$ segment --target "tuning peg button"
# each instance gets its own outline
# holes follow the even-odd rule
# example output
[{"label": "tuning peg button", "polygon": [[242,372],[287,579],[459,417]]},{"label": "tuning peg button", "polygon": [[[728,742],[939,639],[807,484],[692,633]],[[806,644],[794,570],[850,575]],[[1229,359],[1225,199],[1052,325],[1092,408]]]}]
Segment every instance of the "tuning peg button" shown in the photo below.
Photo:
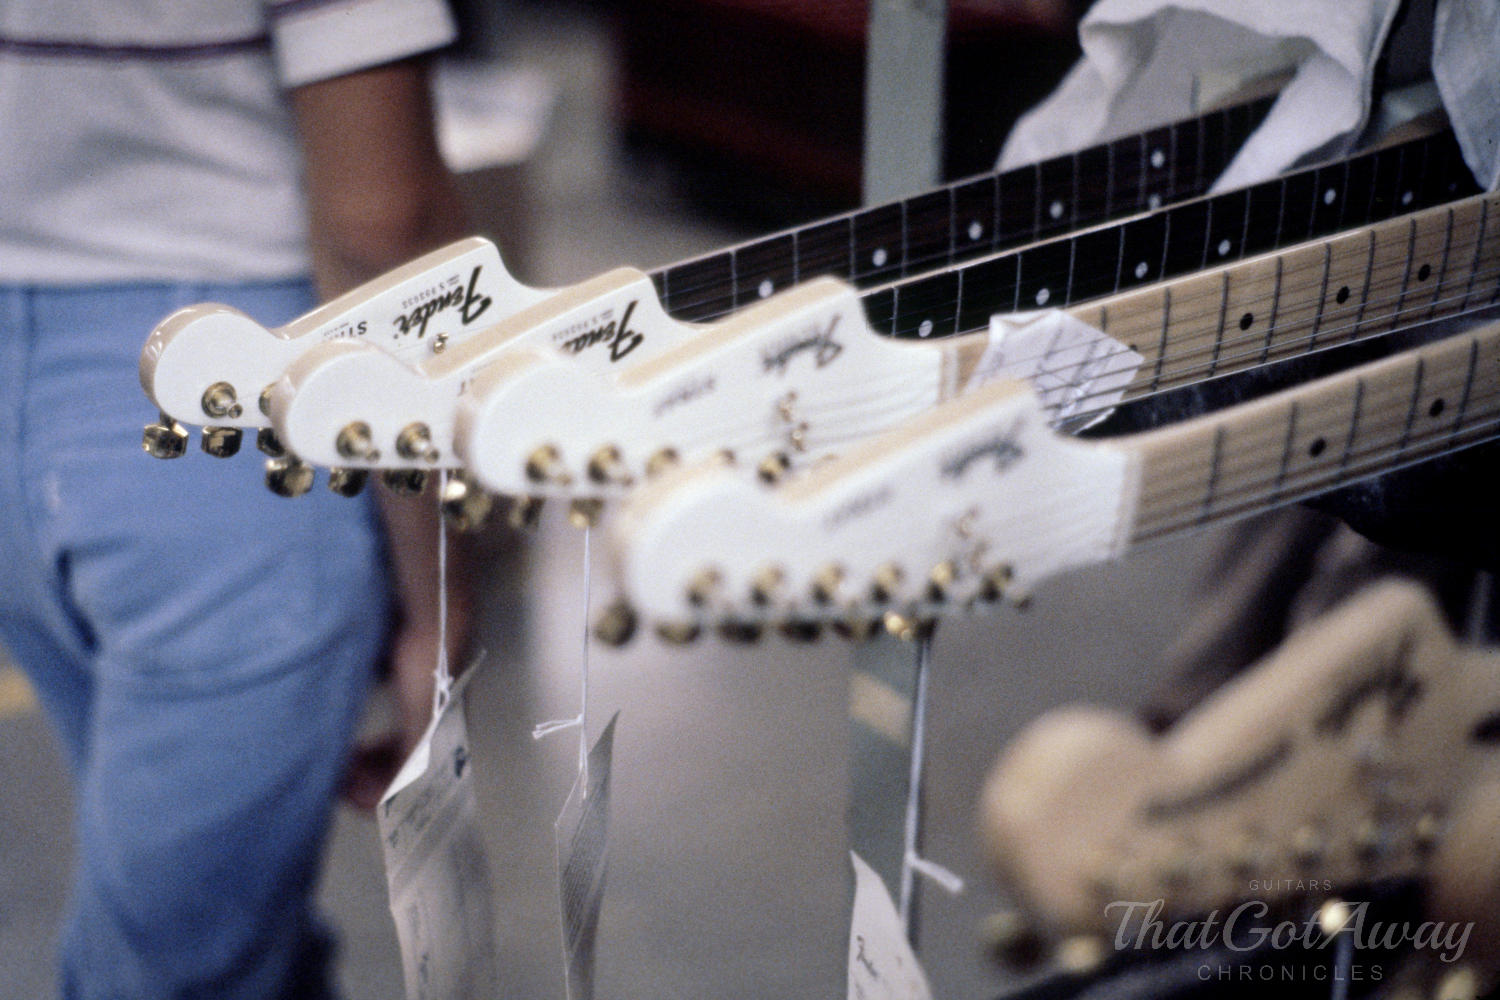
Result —
[{"label": "tuning peg button", "polygon": [[664,447],[650,456],[645,464],[645,472],[648,477],[655,477],[680,463],[680,459],[678,453],[670,447]]},{"label": "tuning peg button", "polygon": [[789,456],[782,452],[777,452],[763,459],[757,466],[757,474],[761,481],[769,485],[774,485],[782,479],[790,467],[791,463]]},{"label": "tuning peg button", "polygon": [[415,469],[386,469],[381,471],[381,483],[394,494],[408,496],[420,494],[426,487],[429,475],[425,470]]},{"label": "tuning peg button", "polygon": [[266,484],[270,490],[280,496],[291,498],[306,494],[311,487],[315,476],[313,468],[295,457],[288,457],[271,459],[266,462]]},{"label": "tuning peg button", "polygon": [[213,457],[227,458],[236,454],[241,446],[243,434],[239,428],[227,427],[204,427],[200,442],[203,451]]},{"label": "tuning peg button", "polygon": [[900,567],[893,563],[887,563],[875,571],[870,591],[873,600],[882,603],[892,600],[896,595],[904,575]]},{"label": "tuning peg button", "polygon": [[628,643],[633,636],[637,626],[637,616],[632,607],[627,603],[620,601],[608,606],[595,624],[593,630],[594,637],[603,644],[614,647],[621,647]]},{"label": "tuning peg button", "polygon": [[460,532],[469,532],[477,530],[485,523],[493,509],[493,497],[465,475],[461,473],[449,477],[444,485],[441,500],[442,511],[450,526]]},{"label": "tuning peg button", "polygon": [[281,458],[286,457],[287,451],[272,428],[262,428],[257,433],[256,445],[258,449],[264,454],[272,458]]},{"label": "tuning peg button", "polygon": [[346,497],[354,497],[362,491],[368,480],[368,470],[351,468],[334,468],[329,470],[328,486],[331,491],[338,495]]},{"label": "tuning peg button", "polygon": [[186,429],[179,423],[164,413],[160,413],[159,420],[145,425],[142,439],[143,449],[153,457],[161,459],[172,459],[180,457],[185,454],[188,437]]},{"label": "tuning peg button", "polygon": [[760,639],[763,633],[763,626],[759,623],[735,619],[729,619],[719,623],[716,628],[717,633],[725,640],[732,643],[746,645],[755,643]]},{"label": "tuning peg button", "polygon": [[700,637],[701,631],[698,625],[692,622],[658,622],[653,629],[661,639],[668,644],[680,646],[691,644]]},{"label": "tuning peg button", "polygon": [[570,502],[568,513],[569,522],[575,527],[582,530],[592,527],[597,523],[602,513],[604,505],[602,500],[595,498],[577,498]]},{"label": "tuning peg button", "polygon": [[544,503],[543,498],[532,496],[519,496],[513,498],[507,511],[506,518],[507,523],[512,529],[521,530],[534,528],[538,522]]}]

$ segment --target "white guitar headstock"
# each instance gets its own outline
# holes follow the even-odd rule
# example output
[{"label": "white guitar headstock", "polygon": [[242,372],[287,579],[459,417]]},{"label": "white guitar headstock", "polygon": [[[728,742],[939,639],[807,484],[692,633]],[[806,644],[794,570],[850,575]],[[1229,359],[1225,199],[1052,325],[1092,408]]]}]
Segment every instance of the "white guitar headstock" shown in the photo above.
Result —
[{"label": "white guitar headstock", "polygon": [[621,268],[557,292],[414,366],[365,343],[327,343],[307,351],[272,388],[269,399],[274,428],[285,447],[305,462],[330,467],[426,470],[460,466],[452,445],[460,393],[480,371],[514,351],[535,348],[561,353],[585,368],[607,368],[629,358],[649,356],[692,335],[693,328],[664,314],[649,276],[633,268]]},{"label": "white guitar headstock", "polygon": [[456,447],[470,472],[487,488],[507,495],[529,493],[594,498],[618,495],[669,455],[689,465],[724,449],[773,478],[788,467],[818,460],[831,450],[892,426],[938,403],[943,359],[938,348],[880,337],[870,329],[857,291],[832,278],[819,278],[782,292],[702,329],[696,336],[646,361],[604,373],[553,353],[536,352],[491,366],[475,377],[461,401]]},{"label": "white guitar headstock", "polygon": [[1159,738],[1128,716],[1103,710],[1069,709],[1041,718],[1014,740],[991,774],[981,802],[981,828],[1002,879],[1037,925],[1053,936],[1088,934],[1110,939],[1152,901],[1161,900],[1163,920],[1188,919],[1254,900],[1272,906],[1339,895],[1356,902],[1360,888],[1385,880],[1414,879],[1423,884],[1428,917],[1476,924],[1475,957],[1487,952],[1490,969],[1500,967],[1500,797],[1500,653],[1458,647],[1427,596],[1410,584],[1387,584],[1368,590],[1290,637],[1277,652],[1223,688]]},{"label": "white guitar headstock", "polygon": [[1109,444],[1080,442],[1052,431],[1034,394],[1021,383],[995,383],[937,407],[773,489],[735,470],[721,467],[685,469],[648,484],[627,499],[611,526],[611,554],[623,597],[637,615],[677,635],[701,626],[887,620],[888,628],[996,597],[1006,587],[1021,588],[1070,566],[1109,559],[1120,550],[1133,496],[1130,454]]},{"label": "white guitar headstock", "polygon": [[[429,253],[342,295],[282,327],[269,330],[236,309],[216,304],[193,305],[172,313],[151,332],[142,351],[139,370],[142,388],[163,413],[178,420],[225,429],[270,427],[263,394],[299,356],[320,343],[345,341],[369,344],[415,362],[550,294],[521,284],[505,268],[493,243],[473,236]],[[232,453],[239,435],[205,435],[205,449],[218,454]]]}]

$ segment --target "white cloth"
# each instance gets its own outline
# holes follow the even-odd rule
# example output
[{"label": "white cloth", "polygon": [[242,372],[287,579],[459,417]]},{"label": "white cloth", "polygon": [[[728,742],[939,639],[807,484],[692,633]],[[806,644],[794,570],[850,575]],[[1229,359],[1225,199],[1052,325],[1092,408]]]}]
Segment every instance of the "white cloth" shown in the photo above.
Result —
[{"label": "white cloth", "polygon": [[6,0],[0,7],[0,203],[0,281],[57,284],[151,280],[233,281],[288,277],[308,272],[300,158],[283,89],[430,50],[453,39],[454,23],[443,0]]},{"label": "white cloth", "polygon": [[1050,97],[1020,120],[1001,151],[1002,168],[1037,160],[1197,114],[1199,93],[1230,76],[1246,79],[1287,68],[1294,73],[1264,122],[1237,155],[1215,186],[1222,190],[1258,181],[1286,169],[1307,153],[1356,138],[1369,117],[1374,66],[1400,3],[1396,0],[1099,0],[1079,25],[1084,56]]},{"label": "white cloth", "polygon": [[1434,77],[1467,162],[1481,186],[1490,191],[1500,187],[1500,0],[1443,0],[1435,10],[1433,65]]}]

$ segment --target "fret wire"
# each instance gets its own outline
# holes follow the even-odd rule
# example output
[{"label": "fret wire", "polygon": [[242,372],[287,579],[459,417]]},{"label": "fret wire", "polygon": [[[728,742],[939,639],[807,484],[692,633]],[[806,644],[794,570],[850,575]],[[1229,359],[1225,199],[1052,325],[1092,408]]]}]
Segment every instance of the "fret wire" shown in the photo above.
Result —
[{"label": "fret wire", "polygon": [[1342,482],[1342,477],[1348,463],[1358,429],[1365,388],[1365,379],[1361,376],[1356,379],[1356,389],[1352,417],[1350,423],[1349,431],[1339,465],[1338,476],[1334,483]]},{"label": "fret wire", "polygon": [[[1261,364],[1265,363],[1269,357],[1276,328],[1276,321],[1279,309],[1283,275],[1284,256],[1278,256],[1275,261],[1272,302],[1264,342],[1261,353]],[[1216,351],[1215,362],[1218,360]]]},{"label": "fret wire", "polygon": [[800,284],[800,259],[801,255],[800,242],[802,230],[798,229],[792,232],[792,274],[793,285]]},{"label": "fret wire", "polygon": [[1077,262],[1076,258],[1078,241],[1074,238],[1068,241],[1069,260],[1065,288],[1064,300],[1063,304],[1071,304],[1073,297],[1073,284]]},{"label": "fret wire", "polygon": [[1160,339],[1150,391],[1155,394],[1159,389],[1166,361],[1171,310],[1172,290],[1169,285],[1162,290],[1164,296]]},{"label": "fret wire", "polygon": [[1081,179],[1081,162],[1079,152],[1075,151],[1071,158],[1071,194],[1068,209],[1068,229],[1076,229],[1078,225],[1078,206],[1081,199],[1080,183]]},{"label": "fret wire", "polygon": [[1283,489],[1285,478],[1289,467],[1292,446],[1294,441],[1298,412],[1298,402],[1294,399],[1291,404],[1283,450],[1276,479],[1274,496],[1279,497]]},{"label": "fret wire", "polygon": [[957,284],[953,317],[953,329],[955,333],[959,332],[963,310],[964,281],[966,270],[961,268],[957,273]]},{"label": "fret wire", "polygon": [[1471,340],[1468,364],[1464,387],[1454,424],[1450,437],[1455,437],[1458,433],[1464,420],[1469,402],[1478,359],[1479,347],[1479,340],[1475,338]]},{"label": "fret wire", "polygon": [[901,254],[900,273],[903,277],[907,277],[910,235],[908,225],[908,200],[903,200],[900,204],[900,226]]},{"label": "fret wire", "polygon": [[1406,419],[1397,452],[1404,451],[1410,438],[1411,431],[1415,420],[1424,376],[1424,359],[1419,355],[1416,360],[1416,367],[1411,398]]},{"label": "fret wire", "polygon": [[946,266],[950,267],[957,258],[957,234],[958,226],[957,219],[956,188],[950,186],[947,191],[948,239],[948,248]]},{"label": "fret wire", "polygon": [[1213,449],[1211,458],[1207,490],[1199,517],[1199,523],[1204,523],[1208,521],[1211,515],[1211,509],[1219,475],[1224,441],[1226,432],[1226,427],[1224,423],[1220,423],[1215,427]]},{"label": "fret wire", "polygon": [[1137,210],[1146,206],[1147,164],[1147,137],[1143,132],[1135,136],[1138,147],[1139,170],[1137,183],[1136,204]]},{"label": "fret wire", "polygon": [[1413,218],[1408,223],[1408,234],[1406,260],[1403,271],[1402,288],[1393,320],[1393,329],[1400,321],[1400,316],[1404,308],[1408,292],[1417,233],[1417,225]]},{"label": "fret wire", "polygon": [[1283,179],[1280,183],[1281,195],[1277,215],[1277,222],[1273,246],[1282,246],[1282,234],[1285,224],[1285,216],[1287,205],[1287,182]]},{"label": "fret wire", "polygon": [[1179,139],[1177,123],[1173,122],[1169,128],[1168,143],[1169,153],[1167,166],[1168,182],[1168,191],[1175,190],[1179,151],[1178,147]]},{"label": "fret wire", "polygon": [[1348,217],[1349,191],[1351,166],[1346,159],[1341,165],[1342,166],[1338,198],[1339,207],[1337,228],[1341,231],[1347,228],[1346,221]]},{"label": "fret wire", "polygon": [[1373,230],[1368,230],[1367,235],[1367,257],[1363,288],[1355,322],[1351,330],[1351,341],[1357,336],[1364,323],[1364,315],[1369,299],[1371,284],[1373,280],[1376,243],[1376,238]]},{"label": "fret wire", "polygon": [[1033,210],[1031,227],[1033,235],[1039,235],[1041,231],[1042,208],[1041,203],[1042,199],[1043,181],[1040,163],[1034,165],[1032,194]]},{"label": "fret wire", "polygon": [[1226,332],[1227,314],[1230,286],[1230,275],[1228,271],[1221,273],[1221,296],[1217,326],[1214,336],[1214,343],[1209,376],[1211,378],[1215,369],[1223,340]]},{"label": "fret wire", "polygon": [[1315,348],[1322,323],[1326,305],[1329,279],[1331,274],[1332,258],[1332,243],[1325,242],[1323,248],[1323,267],[1317,304],[1311,332],[1309,338],[1309,351]]},{"label": "fret wire", "polygon": [[1466,284],[1463,302],[1459,308],[1460,313],[1467,309],[1477,274],[1485,240],[1487,223],[1489,199],[1485,198],[1480,201],[1480,212],[1479,229],[1476,238],[1473,258],[1470,265],[1468,280]]},{"label": "fret wire", "polygon": [[1428,313],[1429,321],[1436,316],[1440,291],[1446,278],[1452,244],[1455,221],[1455,211],[1450,205],[1446,212],[1446,225],[1442,255],[1438,272],[1438,280],[1434,288],[1433,301]]}]

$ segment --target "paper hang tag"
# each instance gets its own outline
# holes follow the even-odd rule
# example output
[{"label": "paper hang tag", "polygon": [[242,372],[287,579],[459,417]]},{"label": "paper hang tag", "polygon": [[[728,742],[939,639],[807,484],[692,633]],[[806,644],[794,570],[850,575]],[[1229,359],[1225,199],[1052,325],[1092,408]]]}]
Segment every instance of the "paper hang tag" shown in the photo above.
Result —
[{"label": "paper hang tag", "polygon": [[555,825],[555,834],[568,1000],[592,1000],[597,935],[607,871],[607,845],[613,740],[618,711],[588,753],[586,769],[578,775]]},{"label": "paper hang tag", "polygon": [[486,1000],[498,995],[499,981],[493,934],[492,895],[487,857],[478,824],[464,708],[464,692],[475,671],[470,669],[458,681],[377,809],[392,912],[399,938],[407,1000]]},{"label": "paper hang tag", "polygon": [[890,895],[879,875],[855,852],[849,854],[856,877],[849,938],[847,1000],[931,1000],[931,992],[924,972],[903,930],[901,921]]},{"label": "paper hang tag", "polygon": [[1144,360],[1139,353],[1058,308],[1011,314],[997,314],[991,318],[988,344],[964,391],[968,391],[997,378],[1023,379],[1031,384],[1056,424],[1086,412],[1101,420],[1122,397]]}]

